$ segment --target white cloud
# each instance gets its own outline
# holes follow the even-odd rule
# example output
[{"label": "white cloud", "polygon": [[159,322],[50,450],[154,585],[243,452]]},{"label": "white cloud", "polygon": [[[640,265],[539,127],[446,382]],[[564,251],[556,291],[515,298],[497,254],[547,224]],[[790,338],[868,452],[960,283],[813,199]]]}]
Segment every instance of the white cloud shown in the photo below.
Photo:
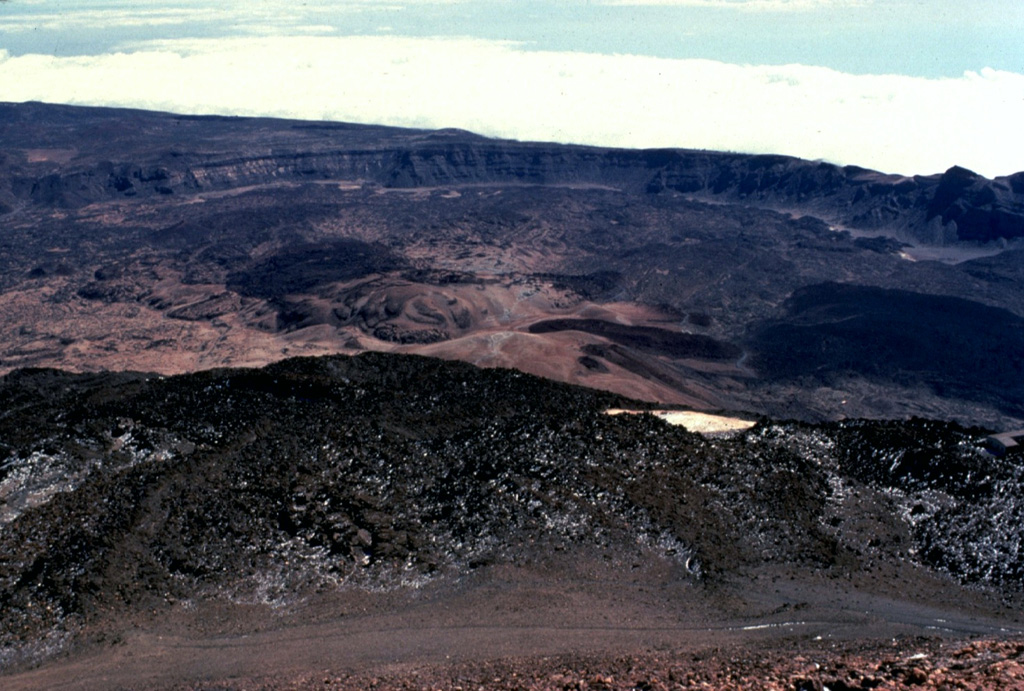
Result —
[{"label": "white cloud", "polygon": [[66,31],[168,26],[194,26],[200,23],[245,25],[254,24],[262,30],[272,26],[277,34],[283,29],[290,31],[293,25],[320,24],[319,18],[371,11],[397,11],[412,6],[460,4],[470,0],[403,0],[393,3],[383,3],[378,0],[336,0],[330,3],[297,5],[290,0],[262,0],[258,3],[238,0],[229,0],[214,7],[203,7],[187,0],[173,0],[158,7],[122,6],[114,5],[104,8],[73,8],[62,12],[46,11],[41,2],[38,12],[0,16],[0,33],[22,33],[40,31]]},{"label": "white cloud", "polygon": [[[270,23],[266,24],[253,23],[243,25],[239,28],[239,32],[246,35],[261,36],[275,36],[280,34],[281,28],[279,25]],[[305,34],[316,35],[329,35],[335,33],[336,29],[333,25],[321,24],[314,24],[312,25],[297,25],[288,27],[288,33],[292,35],[301,35]]]},{"label": "white cloud", "polygon": [[129,11],[114,9],[79,10],[62,15],[52,13],[15,15],[0,18],[0,31],[14,33],[43,30],[52,31],[98,29],[114,27],[122,28],[179,25],[200,21],[213,21],[227,19],[233,15],[224,11],[206,8],[196,8],[189,10],[168,8],[156,9],[148,8]]},{"label": "white cloud", "polygon": [[602,4],[612,6],[659,6],[696,7],[722,9],[739,9],[748,11],[787,12],[867,6],[872,4],[873,0],[605,0]]},{"label": "white cloud", "polygon": [[273,29],[271,33],[280,34],[282,30],[292,31],[294,26],[321,25],[322,18],[370,11],[399,10],[412,5],[442,5],[459,4],[467,0],[403,0],[391,4],[383,3],[378,0],[339,0],[329,3],[296,5],[290,0],[262,0],[258,3],[229,0],[214,7],[197,5],[187,0],[176,0],[157,7],[121,6],[115,5],[103,8],[76,8],[65,12],[47,11],[40,5],[40,11],[0,16],[0,33],[21,34],[40,31],[69,32],[108,29],[114,30],[179,26],[194,27],[199,24],[235,25],[245,27],[252,25],[261,30]]},{"label": "white cloud", "polygon": [[823,68],[794,65],[775,67],[737,65],[705,60],[677,60],[635,56],[528,51],[518,44],[469,39],[419,39],[385,36],[231,39],[146,42],[118,54],[60,58],[38,55],[12,57],[0,51],[0,100],[128,106],[181,112],[265,115],[427,127],[460,127],[493,136],[629,147],[683,147],[786,154],[905,173],[934,173],[957,163],[990,176],[1024,170],[1024,138],[1019,137],[1019,123],[1024,121],[1024,75],[987,69],[950,80],[846,74]]}]

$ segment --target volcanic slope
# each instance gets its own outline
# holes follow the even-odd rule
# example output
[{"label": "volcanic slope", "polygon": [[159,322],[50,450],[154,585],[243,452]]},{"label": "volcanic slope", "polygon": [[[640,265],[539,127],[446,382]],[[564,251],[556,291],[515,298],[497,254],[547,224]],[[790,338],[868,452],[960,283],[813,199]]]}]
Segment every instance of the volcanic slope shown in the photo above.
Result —
[{"label": "volcanic slope", "polygon": [[[705,438],[647,416],[608,416],[607,407],[632,405],[621,397],[506,371],[423,357],[369,353],[285,360],[260,370],[222,370],[172,377],[132,374],[73,375],[49,370],[18,371],[0,381],[0,521],[0,660],[11,672],[59,654],[103,667],[139,646],[178,665],[152,667],[154,685],[215,672],[233,655],[248,655],[242,637],[262,631],[258,650],[310,626],[350,647],[338,664],[377,664],[374,647],[391,627],[406,632],[387,639],[395,659],[429,658],[443,645],[462,646],[469,629],[485,624],[492,633],[464,650],[473,657],[597,648],[620,651],[779,628],[787,636],[872,636],[943,631],[957,634],[1013,632],[1021,596],[1024,469],[1019,458],[996,459],[983,450],[984,433],[941,422],[767,423],[729,438]],[[514,644],[513,631],[558,632],[525,644]],[[415,637],[438,628],[449,632],[431,646]],[[153,652],[162,635],[184,648]],[[206,650],[190,668],[184,649]]]},{"label": "volcanic slope", "polygon": [[1024,466],[1017,457],[995,458],[983,450],[984,433],[942,422],[763,423],[729,438],[706,438],[645,415],[607,415],[607,408],[637,405],[619,397],[511,371],[411,356],[367,354],[286,360],[260,369],[222,369],[172,377],[126,373],[72,374],[42,369],[17,371],[0,380],[0,644],[9,675],[35,662],[81,677],[84,689],[119,669],[136,687],[231,675],[235,664],[278,673],[311,664],[357,668],[459,652],[464,659],[586,650],[616,651],[769,635],[843,638],[920,633],[1003,635],[1016,630],[1024,571],[1020,526],[1024,526]]},{"label": "volcanic slope", "polygon": [[676,150],[632,151],[493,140],[454,130],[429,131],[262,119],[205,117],[33,104],[0,104],[0,371],[48,365],[77,371],[136,370],[175,373],[222,366],[257,366],[289,356],[372,350],[425,354],[490,366],[504,366],[651,401],[815,420],[919,415],[1008,428],[1024,425],[1023,352],[1024,293],[1021,289],[1022,175],[988,180],[956,167],[940,175],[905,177],[788,158]]}]

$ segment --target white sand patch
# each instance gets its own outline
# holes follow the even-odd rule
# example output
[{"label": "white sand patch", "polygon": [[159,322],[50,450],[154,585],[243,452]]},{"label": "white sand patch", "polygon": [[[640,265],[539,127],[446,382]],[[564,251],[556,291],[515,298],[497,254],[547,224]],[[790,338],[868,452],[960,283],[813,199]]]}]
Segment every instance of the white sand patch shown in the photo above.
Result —
[{"label": "white sand patch", "polygon": [[62,164],[68,163],[77,153],[77,149],[29,149],[25,151],[26,159],[28,163],[48,162],[54,162]]},{"label": "white sand patch", "polygon": [[689,431],[699,433],[721,433],[736,432],[748,429],[754,426],[757,422],[743,419],[691,411],[649,410],[651,411],[618,409],[609,409],[606,413],[611,415],[648,413],[656,416],[673,425],[683,426]]}]

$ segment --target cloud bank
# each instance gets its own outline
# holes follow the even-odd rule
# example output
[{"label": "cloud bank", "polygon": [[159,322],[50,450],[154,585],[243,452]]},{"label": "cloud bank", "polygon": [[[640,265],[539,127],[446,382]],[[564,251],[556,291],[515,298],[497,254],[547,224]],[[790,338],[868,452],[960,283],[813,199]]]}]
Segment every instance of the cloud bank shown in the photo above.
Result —
[{"label": "cloud bank", "polygon": [[783,12],[836,9],[843,7],[859,7],[871,5],[874,0],[604,0],[603,4],[613,6],[657,6],[694,7],[724,9],[739,9],[752,11]]},{"label": "cloud bank", "polygon": [[513,43],[466,39],[422,39],[376,36],[154,41],[138,44],[115,54],[58,58],[40,55],[12,57],[0,50],[0,100],[122,106],[179,112],[260,115],[426,127],[459,127],[490,136],[626,147],[679,147],[793,155],[907,174],[940,172],[956,163],[991,177],[1024,169],[1024,138],[1019,136],[1019,123],[1024,122],[1024,75],[987,69],[950,80],[883,75],[851,75],[823,68],[795,65],[777,67],[737,65],[705,60],[676,60],[636,56],[532,51]]}]

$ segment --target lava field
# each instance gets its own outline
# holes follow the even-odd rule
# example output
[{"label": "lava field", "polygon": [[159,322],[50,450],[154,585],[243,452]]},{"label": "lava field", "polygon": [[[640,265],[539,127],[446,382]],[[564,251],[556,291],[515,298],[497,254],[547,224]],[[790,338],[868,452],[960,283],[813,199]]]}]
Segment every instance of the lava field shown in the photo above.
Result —
[{"label": "lava field", "polygon": [[718,438],[696,435],[647,415],[609,416],[607,408],[633,404],[623,398],[517,373],[413,356],[367,354],[286,360],[260,369],[225,369],[170,377],[130,373],[72,374],[51,370],[20,370],[0,381],[0,606],[4,664],[24,663],[72,645],[79,634],[137,611],[163,612],[201,600],[285,609],[326,590],[404,590],[509,565],[537,564],[556,554],[601,554],[609,568],[627,570],[641,562],[665,563],[676,580],[707,596],[772,568],[797,578],[854,579],[868,591],[906,596],[924,583],[952,598],[970,591],[1006,603],[1019,602],[1024,566],[1024,464],[1018,456],[994,457],[984,449],[985,431],[937,421],[847,421],[823,424],[763,421],[747,432]]}]

